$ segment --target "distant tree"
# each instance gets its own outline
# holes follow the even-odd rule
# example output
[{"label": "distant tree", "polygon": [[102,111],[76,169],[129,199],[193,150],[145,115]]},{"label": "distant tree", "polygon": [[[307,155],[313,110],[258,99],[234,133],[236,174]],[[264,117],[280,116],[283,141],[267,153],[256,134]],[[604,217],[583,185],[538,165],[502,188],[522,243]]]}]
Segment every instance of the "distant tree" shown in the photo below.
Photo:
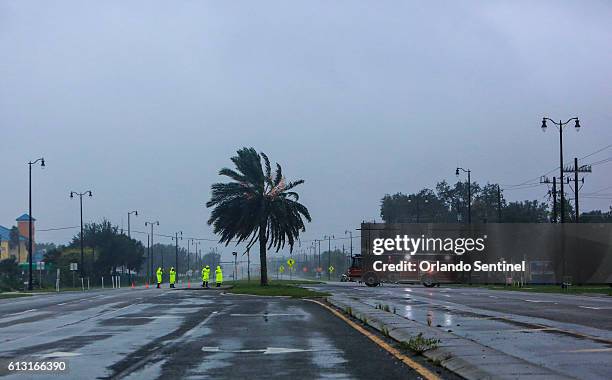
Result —
[{"label": "distant tree", "polygon": [[208,265],[212,268],[215,268],[220,263],[221,259],[221,254],[211,250],[203,256],[201,260],[203,265]]},{"label": "distant tree", "polygon": [[549,216],[548,207],[545,203],[535,200],[531,201],[527,200],[525,201],[513,202],[509,202],[503,210],[503,222],[510,223],[543,223],[549,221]]},{"label": "distant tree", "polygon": [[66,247],[60,246],[50,249],[49,249],[45,252],[44,257],[44,261],[47,263],[57,264],[59,259],[62,254],[62,250]]},{"label": "distant tree", "polygon": [[36,244],[36,248],[39,250],[44,250],[48,251],[54,249],[58,248],[57,247],[55,243],[47,243],[37,242]]},{"label": "distant tree", "polygon": [[232,182],[212,184],[212,197],[206,206],[213,208],[208,224],[213,226],[214,232],[220,235],[220,242],[227,245],[231,242],[247,242],[248,249],[259,241],[261,274],[260,282],[263,287],[268,284],[266,258],[267,249],[275,248],[277,252],[288,243],[291,250],[300,233],[305,231],[304,219],[310,222],[311,218],[307,208],[298,202],[299,196],[293,189],[305,181],[301,180],[287,183],[280,165],[276,163],[276,170],[273,175],[268,157],[264,153],[259,154],[252,148],[245,147],[237,151],[237,155],[231,158],[237,170],[222,168],[218,174],[231,178]]},{"label": "distant tree", "polygon": [[498,184],[487,184],[479,190],[473,199],[472,212],[472,221],[481,222],[498,222],[498,205],[501,206],[502,211],[506,205],[506,202],[502,194],[500,194],[501,202],[498,201]]},{"label": "distant tree", "polygon": [[612,223],[612,206],[610,206],[610,210],[608,212],[604,212],[600,210],[595,210],[587,212],[580,213],[580,223]]},{"label": "distant tree", "polygon": [[[91,253],[91,257],[87,265],[91,267],[91,271],[98,275],[103,275],[116,272],[119,267],[135,271],[141,268],[144,258],[144,248],[141,242],[129,238],[125,235],[119,232],[119,227],[111,224],[108,220],[104,219],[101,223],[89,223],[84,226],[83,233],[84,238],[83,242],[85,247],[88,247]],[[71,243],[67,248],[73,250],[80,248],[80,232],[74,236]]]},{"label": "distant tree", "polygon": [[8,291],[16,289],[19,287],[19,283],[20,273],[17,261],[15,257],[10,257],[0,261],[0,291]]}]

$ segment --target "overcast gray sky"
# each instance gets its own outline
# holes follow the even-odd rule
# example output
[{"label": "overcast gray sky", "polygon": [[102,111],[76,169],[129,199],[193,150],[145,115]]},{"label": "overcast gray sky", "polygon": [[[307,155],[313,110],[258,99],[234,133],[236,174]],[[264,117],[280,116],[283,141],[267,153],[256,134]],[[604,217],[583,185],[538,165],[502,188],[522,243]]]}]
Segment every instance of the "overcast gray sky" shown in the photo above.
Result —
[{"label": "overcast gray sky", "polygon": [[[214,237],[206,222],[210,184],[221,179],[217,174],[239,147],[251,145],[282,164],[289,179],[303,178],[306,182],[299,190],[314,219],[303,238],[310,239],[357,228],[362,219],[379,219],[379,200],[386,193],[416,191],[444,179],[454,182],[456,165],[473,169],[473,181],[514,185],[534,178],[558,166],[558,136],[551,127],[545,135],[539,129],[543,115],[558,119],[580,116],[583,129],[579,134],[569,127],[565,135],[565,158],[580,157],[612,143],[612,3],[604,1],[471,1],[455,2],[369,1],[0,1],[0,143],[1,149],[0,224],[10,227],[15,217],[27,211],[27,161],[45,156],[48,168],[34,170],[34,213],[40,229],[79,225],[78,201],[68,199],[69,191],[93,190],[94,197],[85,201],[85,218],[89,221],[104,218],[125,226],[127,210],[137,209],[142,215],[132,221],[134,229],[144,230],[144,220],[159,219],[161,234],[182,230],[186,236]],[[612,162],[595,166],[584,187],[585,193],[612,185]],[[546,187],[504,192],[509,200],[544,199]],[[38,241],[66,242],[77,230],[38,233]],[[608,208],[610,200],[584,199],[583,209]],[[585,159],[585,163],[612,156],[612,148]]]}]

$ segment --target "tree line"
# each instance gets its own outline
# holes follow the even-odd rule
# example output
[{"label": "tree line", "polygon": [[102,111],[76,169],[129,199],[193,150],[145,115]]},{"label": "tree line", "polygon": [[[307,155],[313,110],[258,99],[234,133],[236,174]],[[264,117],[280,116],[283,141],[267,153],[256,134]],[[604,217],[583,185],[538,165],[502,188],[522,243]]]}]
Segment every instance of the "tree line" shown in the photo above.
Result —
[{"label": "tree line", "polygon": [[[471,183],[470,196],[468,196],[468,184],[464,182],[457,182],[453,186],[444,181],[436,183],[435,189],[425,188],[416,193],[407,194],[399,193],[391,195],[387,194],[381,199],[380,214],[383,221],[387,223],[451,223],[464,222],[468,220],[468,201],[471,197],[471,216],[472,222],[479,223],[493,222],[510,223],[538,223],[551,222],[553,218],[553,208],[546,203],[536,200],[513,201],[508,202],[497,184],[487,184],[482,186],[476,182]],[[608,212],[597,210],[580,214],[580,222],[612,222],[612,206]],[[565,202],[565,211],[569,221],[575,220],[575,212],[571,202]],[[557,199],[556,209],[560,211],[560,200]]]}]

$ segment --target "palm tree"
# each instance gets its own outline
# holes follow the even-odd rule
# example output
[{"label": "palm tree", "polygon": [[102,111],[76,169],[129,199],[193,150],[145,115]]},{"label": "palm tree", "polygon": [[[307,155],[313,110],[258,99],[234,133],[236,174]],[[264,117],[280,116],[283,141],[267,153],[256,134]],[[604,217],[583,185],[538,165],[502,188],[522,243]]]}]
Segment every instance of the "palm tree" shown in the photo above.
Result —
[{"label": "palm tree", "polygon": [[[219,242],[227,245],[232,241],[238,244],[248,241],[247,250],[258,241],[260,249],[260,265],[261,271],[260,282],[262,286],[268,285],[266,253],[267,249],[275,248],[277,253],[287,243],[292,251],[300,232],[305,231],[303,218],[310,222],[311,218],[307,208],[298,202],[299,196],[296,192],[291,190],[305,181],[301,180],[287,183],[283,175],[281,166],[277,163],[274,175],[268,157],[263,153],[259,154],[252,148],[245,147],[237,151],[237,155],[231,158],[237,170],[222,168],[218,174],[229,177],[232,181],[227,183],[216,183],[211,186],[212,196],[205,206],[213,208],[208,223],[220,237]],[[265,164],[262,168],[262,157]]]}]

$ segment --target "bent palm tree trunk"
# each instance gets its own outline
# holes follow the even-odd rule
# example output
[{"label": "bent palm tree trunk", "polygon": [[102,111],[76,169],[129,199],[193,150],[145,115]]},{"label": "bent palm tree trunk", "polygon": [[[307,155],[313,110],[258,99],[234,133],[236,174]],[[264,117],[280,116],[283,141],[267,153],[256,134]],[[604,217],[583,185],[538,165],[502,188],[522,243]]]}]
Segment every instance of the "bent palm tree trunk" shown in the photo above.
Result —
[{"label": "bent palm tree trunk", "polygon": [[260,285],[264,286],[268,285],[267,270],[266,246],[267,243],[266,238],[266,223],[262,223],[260,226],[259,231],[260,258]]}]

